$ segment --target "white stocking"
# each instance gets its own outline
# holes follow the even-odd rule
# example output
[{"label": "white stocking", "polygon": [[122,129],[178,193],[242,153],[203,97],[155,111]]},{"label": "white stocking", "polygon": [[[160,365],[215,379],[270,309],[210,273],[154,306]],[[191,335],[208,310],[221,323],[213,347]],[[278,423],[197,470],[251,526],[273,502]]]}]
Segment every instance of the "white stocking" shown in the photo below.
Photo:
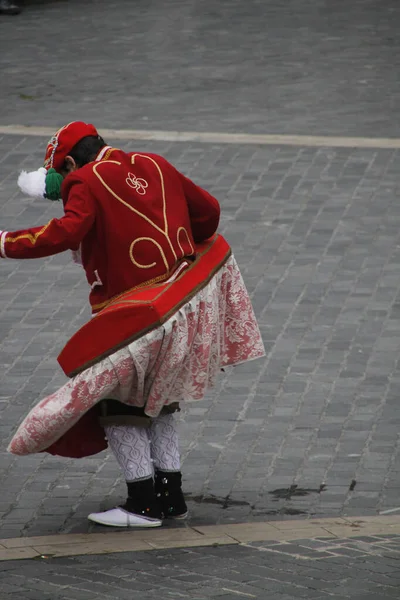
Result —
[{"label": "white stocking", "polygon": [[151,443],[151,455],[155,468],[160,470],[173,472],[180,471],[181,466],[180,463],[179,442],[175,418],[173,414],[162,414],[152,420],[149,430],[149,435]]},{"label": "white stocking", "polygon": [[123,472],[126,481],[131,482],[140,479],[146,479],[153,476],[153,470],[150,452],[150,443],[147,428],[128,425],[119,426],[106,426],[105,431],[109,445],[115,457]]}]

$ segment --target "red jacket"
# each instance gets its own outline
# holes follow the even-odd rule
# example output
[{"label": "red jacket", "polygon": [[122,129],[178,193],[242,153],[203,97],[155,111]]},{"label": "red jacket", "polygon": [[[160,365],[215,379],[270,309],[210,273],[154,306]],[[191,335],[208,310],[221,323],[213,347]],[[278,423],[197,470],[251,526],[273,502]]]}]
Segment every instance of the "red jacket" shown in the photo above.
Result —
[{"label": "red jacket", "polygon": [[132,288],[167,280],[184,258],[193,256],[195,243],[209,238],[218,228],[220,209],[217,200],[180,173],[162,157],[153,154],[139,153],[126,153],[107,146],[100,153],[97,159],[67,176],[63,183],[62,192],[65,216],[59,219],[52,219],[47,225],[13,232],[0,232],[0,255],[4,258],[37,258],[52,255],[68,249],[81,251],[82,262],[90,288],[90,301],[94,313],[99,311],[115,296]]}]

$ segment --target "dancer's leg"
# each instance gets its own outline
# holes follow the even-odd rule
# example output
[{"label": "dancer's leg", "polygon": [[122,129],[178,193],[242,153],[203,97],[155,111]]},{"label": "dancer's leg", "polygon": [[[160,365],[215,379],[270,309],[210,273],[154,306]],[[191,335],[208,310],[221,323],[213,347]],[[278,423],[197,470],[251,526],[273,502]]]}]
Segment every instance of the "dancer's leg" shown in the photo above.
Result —
[{"label": "dancer's leg", "polygon": [[162,512],[165,517],[184,518],[187,516],[187,507],[184,498],[181,486],[182,481],[178,434],[176,424],[176,420],[173,414],[161,414],[157,418],[153,419],[149,431],[149,435],[151,443],[151,455],[153,460],[155,471],[155,491],[161,507]]},{"label": "dancer's leg", "polygon": [[150,451],[150,446],[148,432],[147,428],[128,425],[114,425],[105,427],[105,431],[109,446],[113,453],[124,475],[126,481],[129,482],[141,479],[153,478],[153,469]]},{"label": "dancer's leg", "polygon": [[106,435],[111,449],[124,475],[128,489],[128,497],[126,503],[121,507],[102,513],[94,513],[89,515],[89,519],[101,524],[123,527],[134,526],[152,527],[161,525],[161,514],[155,497],[153,477],[153,470],[150,452],[150,443],[147,429],[130,425],[114,425],[105,427]]}]

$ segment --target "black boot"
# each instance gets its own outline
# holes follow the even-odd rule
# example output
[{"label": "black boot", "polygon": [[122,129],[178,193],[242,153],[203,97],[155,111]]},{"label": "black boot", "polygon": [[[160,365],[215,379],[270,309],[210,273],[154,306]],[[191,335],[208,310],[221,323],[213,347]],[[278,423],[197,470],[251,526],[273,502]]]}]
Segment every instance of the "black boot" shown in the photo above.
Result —
[{"label": "black boot", "polygon": [[91,513],[88,517],[88,519],[98,524],[116,527],[158,527],[162,525],[161,512],[155,495],[153,478],[132,482],[127,482],[128,490],[128,498],[126,502],[123,506],[115,508],[99,513]]},{"label": "black boot", "polygon": [[186,517],[188,513],[187,506],[185,502],[181,486],[182,478],[181,472],[170,472],[157,470],[155,474],[155,491],[158,502],[163,515],[166,518],[171,518],[182,519]]},{"label": "black boot", "polygon": [[161,519],[161,511],[156,498],[153,479],[151,478],[133,482],[127,482],[128,492],[128,497],[126,503],[121,508],[129,512],[149,518],[154,519]]},{"label": "black boot", "polygon": [[20,13],[21,11],[20,7],[17,5],[11,0],[0,0],[0,14],[9,15],[16,15]]}]

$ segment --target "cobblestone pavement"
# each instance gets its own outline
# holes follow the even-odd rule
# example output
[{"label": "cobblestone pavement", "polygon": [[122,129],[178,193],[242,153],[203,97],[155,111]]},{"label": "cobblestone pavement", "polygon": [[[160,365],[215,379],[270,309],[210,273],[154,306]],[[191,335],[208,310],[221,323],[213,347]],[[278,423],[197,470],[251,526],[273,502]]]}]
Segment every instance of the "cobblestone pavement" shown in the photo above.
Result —
[{"label": "cobblestone pavement", "polygon": [[221,3],[210,0],[152,0],[93,0],[86,2],[78,0],[35,2],[27,0],[24,13],[16,19],[0,18],[0,68],[2,76],[0,111],[2,124],[62,125],[78,117],[111,127],[266,133],[301,133],[382,136],[399,136],[400,117],[399,48],[398,24],[400,16],[400,6],[397,0],[338,0],[334,2],[311,0],[225,0]]},{"label": "cobblestone pavement", "polygon": [[[224,377],[206,402],[195,404],[185,413],[181,424],[185,490],[188,494],[192,525],[313,516],[374,514],[399,507],[399,415],[398,410],[400,326],[399,309],[400,208],[396,198],[400,153],[392,150],[237,146],[153,143],[139,147],[161,153],[223,201],[222,231],[232,244],[252,296],[267,350],[267,359],[243,365]],[[0,538],[87,530],[86,513],[115,505],[126,493],[113,458],[106,453],[76,461],[38,455],[19,459],[6,454],[5,445],[30,406],[64,382],[55,357],[65,342],[89,316],[86,306],[87,286],[80,271],[65,254],[42,261],[1,261],[0,307],[1,361],[1,406],[2,470],[0,476]],[[9,230],[29,224],[39,224],[60,213],[60,206],[46,201],[30,202],[16,192],[15,179],[20,168],[40,164],[45,140],[5,135],[0,141],[5,152],[0,163],[2,226]],[[137,148],[133,142],[124,142],[125,148]]]},{"label": "cobblestone pavement", "polygon": [[309,600],[383,600],[398,599],[400,580],[400,536],[371,537],[361,536],[343,540],[310,539],[291,542],[260,542],[239,546],[222,546],[211,548],[195,548],[66,558],[19,561],[0,563],[0,582],[3,600],[116,600],[152,600],[159,598],[202,600],[214,598],[221,600],[236,600],[240,599],[297,600],[303,598]]},{"label": "cobblestone pavement", "polygon": [[[107,140],[126,149],[159,152],[219,198],[224,209],[221,230],[231,242],[252,297],[267,349],[267,359],[239,367],[224,376],[205,402],[192,405],[181,417],[184,484],[188,499],[191,526],[341,515],[370,515],[400,509],[399,397],[400,301],[400,208],[397,200],[400,153],[394,150],[231,145]],[[398,22],[400,6],[395,0],[355,0],[348,2],[225,0],[221,2],[118,0],[27,2],[24,13],[16,19],[0,19],[0,125],[15,124],[56,126],[77,118],[112,128],[399,137]],[[0,563],[1,599],[56,600],[174,597],[197,598],[349,598],[359,600],[398,598],[399,536],[335,541],[318,540],[155,551],[102,556]],[[65,381],[55,359],[64,342],[88,319],[87,284],[67,254],[36,261],[1,261],[0,270],[0,538],[91,531],[85,515],[117,504],[126,493],[116,465],[109,453],[75,461],[41,455],[17,459],[4,452],[9,439],[30,407]],[[0,227],[10,230],[43,223],[62,213],[59,204],[23,199],[15,184],[20,168],[37,168],[43,161],[45,138],[0,135]]]}]

